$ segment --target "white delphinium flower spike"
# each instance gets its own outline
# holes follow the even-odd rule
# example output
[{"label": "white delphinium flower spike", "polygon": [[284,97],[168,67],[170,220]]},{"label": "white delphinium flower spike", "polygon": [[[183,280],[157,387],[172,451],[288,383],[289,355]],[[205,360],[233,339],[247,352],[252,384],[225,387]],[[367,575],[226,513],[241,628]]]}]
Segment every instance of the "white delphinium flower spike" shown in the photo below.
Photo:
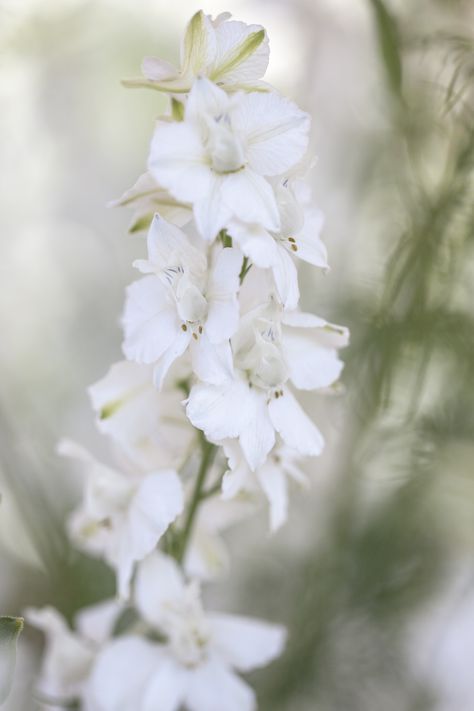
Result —
[{"label": "white delphinium flower spike", "polygon": [[107,601],[80,611],[75,620],[75,631],[70,628],[61,614],[52,607],[25,609],[25,618],[28,623],[42,631],[46,638],[46,646],[37,687],[38,696],[48,705],[65,707],[74,702],[80,701],[82,711],[97,711],[89,696],[88,680],[96,656],[101,646],[111,637],[114,625],[122,609],[121,605],[116,601]]},{"label": "white delphinium flower spike", "polygon": [[112,365],[107,374],[89,388],[90,399],[97,416],[97,425],[100,431],[108,435],[119,449],[129,460],[131,465],[138,464],[144,471],[167,467],[178,468],[184,463],[196,438],[196,432],[187,419],[182,405],[183,389],[171,381],[159,393],[153,383],[153,367],[128,361],[121,361]]},{"label": "white delphinium flower spike", "polygon": [[230,13],[223,13],[214,20],[199,10],[191,19],[187,27],[181,49],[181,69],[177,69],[167,61],[153,57],[145,57],[142,66],[142,71],[146,81],[142,79],[125,81],[126,86],[145,86],[177,95],[188,92],[197,76],[206,76],[227,90],[246,89],[265,89],[265,85],[259,81],[268,67],[269,47],[265,31],[260,25],[250,25],[230,19]]},{"label": "white delphinium flower spike", "polygon": [[82,504],[72,515],[69,522],[70,535],[78,547],[93,555],[102,557],[116,570],[118,593],[123,598],[127,598],[135,564],[151,552],[168,528],[183,511],[184,503],[183,488],[178,474],[170,469],[132,475],[118,471],[99,462],[80,446],[64,439],[58,446],[58,453],[78,459],[85,470],[86,478]]},{"label": "white delphinium flower spike", "polygon": [[282,175],[300,161],[307,147],[310,118],[292,102],[276,93],[239,93],[230,97],[208,79],[197,78],[187,100],[183,122],[159,121],[153,137],[148,164],[151,174],[178,200],[191,203],[199,233],[207,240],[213,240],[232,218],[240,217],[249,223],[255,223],[269,230],[277,231],[280,227],[280,219],[273,189],[266,177]]},{"label": "white delphinium flower spike", "polygon": [[235,367],[231,377],[222,372],[221,381],[214,384],[198,383],[191,390],[187,406],[187,414],[193,425],[203,430],[211,442],[238,438],[241,448],[252,471],[263,465],[279,434],[286,445],[302,456],[316,456],[321,453],[324,443],[322,435],[300,406],[288,385],[304,390],[326,389],[338,380],[344,363],[338,358],[337,349],[348,344],[348,331],[311,314],[296,312],[283,312],[274,302],[254,308],[243,317],[238,331],[231,341]]},{"label": "white delphinium flower spike", "polygon": [[253,472],[249,466],[237,440],[228,440],[223,442],[223,447],[228,460],[229,468],[225,474],[222,484],[222,497],[226,502],[245,492],[253,493],[259,490],[263,492],[268,501],[270,512],[270,530],[275,533],[287,520],[288,510],[288,479],[292,479],[299,484],[307,487],[309,482],[307,477],[297,464],[301,458],[292,450],[281,442],[277,442],[264,463]]},{"label": "white delphinium flower spike", "polygon": [[286,309],[296,309],[299,299],[299,292],[297,270],[292,257],[297,257],[310,264],[325,270],[329,269],[326,248],[320,237],[324,221],[323,213],[313,206],[302,204],[296,194],[296,188],[289,179],[275,181],[274,187],[280,218],[280,227],[278,231],[270,231],[258,224],[247,224],[244,214],[242,219],[233,219],[227,226],[227,230],[234,242],[257,268],[271,268],[279,299]]},{"label": "white delphinium flower spike", "polygon": [[174,560],[157,552],[147,558],[139,567],[135,587],[135,599],[138,610],[149,625],[167,640],[161,645],[135,636],[124,636],[106,646],[97,659],[91,678],[92,692],[101,711],[176,711],[183,707],[188,711],[252,711],[256,708],[255,695],[251,688],[237,676],[236,672],[246,672],[268,664],[282,652],[285,640],[285,630],[280,626],[249,618],[215,613],[207,613],[203,610],[198,586],[194,583],[186,583],[182,573]]},{"label": "white delphinium flower spike", "polygon": [[199,377],[212,378],[214,360],[228,364],[231,356],[227,342],[238,326],[239,307],[237,297],[242,259],[241,251],[215,245],[207,257],[206,250],[194,245],[184,232],[156,215],[148,233],[148,260],[138,260],[134,263],[141,271],[150,274],[128,287],[123,320],[125,338],[123,347],[126,357],[139,363],[155,364],[154,373],[155,382],[160,388],[171,364],[191,346],[192,367]]}]

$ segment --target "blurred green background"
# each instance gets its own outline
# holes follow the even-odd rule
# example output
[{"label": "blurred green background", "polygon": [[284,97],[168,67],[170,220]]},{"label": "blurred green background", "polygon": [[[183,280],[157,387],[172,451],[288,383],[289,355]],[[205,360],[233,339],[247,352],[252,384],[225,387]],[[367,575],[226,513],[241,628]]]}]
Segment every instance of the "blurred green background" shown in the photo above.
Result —
[{"label": "blurred green background", "polygon": [[[474,707],[474,286],[474,6],[471,0],[247,0],[211,1],[202,8],[213,14],[229,10],[240,20],[262,23],[269,32],[272,52],[268,79],[313,115],[313,148],[319,159],[312,175],[316,201],[326,214],[325,238],[333,270],[324,276],[302,267],[303,307],[351,328],[352,343],[345,353],[344,392],[332,397],[306,400],[329,442],[325,454],[307,467],[313,482],[311,492],[293,491],[289,523],[271,539],[265,515],[228,535],[234,562],[229,578],[212,586],[208,594],[219,607],[285,622],[291,631],[287,653],[269,669],[253,676],[262,711],[472,711]],[[187,0],[170,4],[156,0],[0,0],[0,263],[3,297],[0,304],[0,492],[0,612],[17,616],[25,605],[55,604],[69,617],[80,607],[112,593],[112,578],[105,568],[70,549],[64,534],[64,517],[77,500],[79,480],[53,453],[57,439],[67,434],[100,452],[104,446],[95,432],[85,388],[120,357],[119,317],[125,284],[134,278],[131,261],[144,250],[141,238],[127,236],[129,213],[105,208],[143,171],[154,120],[164,107],[164,100],[153,92],[124,90],[119,79],[137,74],[144,54],[176,59],[183,26],[200,4]],[[30,630],[22,636],[14,690],[5,710],[30,711],[42,639]]]}]

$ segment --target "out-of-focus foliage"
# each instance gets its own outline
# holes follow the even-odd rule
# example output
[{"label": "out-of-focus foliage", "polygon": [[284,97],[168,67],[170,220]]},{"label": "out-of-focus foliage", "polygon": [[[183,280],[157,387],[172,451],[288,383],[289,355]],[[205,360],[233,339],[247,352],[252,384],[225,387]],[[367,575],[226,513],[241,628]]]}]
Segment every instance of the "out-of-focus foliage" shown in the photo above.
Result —
[{"label": "out-of-focus foliage", "polygon": [[23,622],[22,618],[17,618],[0,616],[0,704],[6,700],[10,691],[12,683],[16,658],[16,647],[17,639],[23,628]]}]

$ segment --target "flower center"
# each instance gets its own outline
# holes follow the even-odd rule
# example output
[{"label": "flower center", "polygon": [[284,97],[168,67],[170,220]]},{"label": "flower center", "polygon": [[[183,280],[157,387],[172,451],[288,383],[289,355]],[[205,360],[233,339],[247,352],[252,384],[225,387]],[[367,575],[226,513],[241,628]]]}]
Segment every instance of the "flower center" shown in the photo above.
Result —
[{"label": "flower center", "polygon": [[211,125],[207,146],[210,154],[211,164],[215,172],[222,174],[232,173],[241,170],[245,165],[245,158],[243,146],[241,141],[232,130],[228,117],[217,117]]}]

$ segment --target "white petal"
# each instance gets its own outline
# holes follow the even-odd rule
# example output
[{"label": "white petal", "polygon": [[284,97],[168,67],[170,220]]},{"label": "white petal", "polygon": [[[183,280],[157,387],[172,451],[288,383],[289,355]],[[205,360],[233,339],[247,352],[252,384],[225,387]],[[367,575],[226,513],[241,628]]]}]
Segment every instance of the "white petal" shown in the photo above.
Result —
[{"label": "white petal", "polygon": [[226,92],[221,89],[208,79],[204,77],[198,77],[194,82],[193,86],[189,95],[186,106],[185,121],[189,120],[198,122],[206,120],[206,114],[210,117],[216,117],[227,112],[229,108],[230,100]]},{"label": "white petal", "polygon": [[126,357],[139,363],[151,363],[158,360],[163,353],[168,349],[181,333],[180,325],[174,305],[168,302],[166,288],[156,276],[149,276],[132,283],[127,289],[127,297],[122,321],[124,330],[124,336],[123,349]]},{"label": "white petal", "polygon": [[287,518],[288,506],[288,489],[286,476],[281,464],[275,464],[267,461],[264,465],[257,470],[256,474],[270,505],[270,522],[271,530],[274,532],[283,525]]},{"label": "white petal", "polygon": [[301,160],[307,148],[310,120],[308,114],[304,113],[292,102],[273,92],[254,92],[245,95],[232,112],[232,123],[234,128],[245,135],[248,144],[247,153],[251,168],[261,175],[273,176],[283,173]]},{"label": "white petal", "polygon": [[191,332],[189,329],[185,332],[181,330],[171,345],[160,358],[153,371],[153,380],[156,387],[160,390],[163,386],[164,380],[171,366],[186,350],[189,344],[191,337]]},{"label": "white petal", "polygon": [[300,294],[299,290],[297,269],[290,256],[287,252],[284,247],[278,246],[277,253],[277,258],[272,268],[272,272],[279,297],[285,309],[295,309],[298,303]]},{"label": "white petal", "polygon": [[207,68],[215,60],[216,52],[216,44],[215,31],[209,18],[202,10],[196,12],[188,23],[181,48],[181,53],[182,73],[196,75]]},{"label": "white petal", "polygon": [[151,57],[145,57],[142,62],[141,69],[144,76],[151,81],[159,81],[178,78],[178,71],[172,64],[162,59],[149,56]]},{"label": "white petal", "polygon": [[187,122],[172,123],[158,122],[151,144],[148,166],[150,172],[157,182],[169,190],[174,197],[185,202],[193,202],[203,197],[209,193],[212,176],[211,170],[207,164],[207,155],[201,139],[200,133],[197,127]]},{"label": "white petal", "polygon": [[261,268],[267,268],[275,264],[277,257],[277,246],[275,240],[269,232],[259,225],[245,223],[239,220],[233,220],[227,225],[227,230],[230,235],[237,243],[245,256],[249,257],[254,264]]},{"label": "white petal", "polygon": [[182,513],[184,505],[184,497],[181,481],[177,473],[172,470],[165,470],[150,474],[144,478],[133,499],[129,511],[129,534],[135,555],[135,559],[139,560],[153,550],[156,544],[172,522]]},{"label": "white petal", "polygon": [[212,241],[226,224],[230,218],[232,213],[231,209],[225,202],[223,198],[223,187],[228,176],[220,176],[212,173],[207,181],[207,189],[205,193],[194,200],[194,218],[200,234],[206,241]]},{"label": "white petal", "polygon": [[178,603],[183,597],[185,590],[183,575],[175,560],[157,551],[144,560],[138,568],[135,585],[135,602],[140,613],[150,624],[158,628],[162,625],[166,612],[166,607],[170,601]]},{"label": "white petal", "polygon": [[25,617],[30,624],[43,631],[46,636],[46,646],[39,683],[39,687],[43,693],[58,698],[73,698],[80,694],[90,672],[94,657],[93,647],[89,643],[73,633],[66,624],[64,618],[52,606],[40,609],[28,608],[25,612]]},{"label": "white petal", "polygon": [[238,326],[239,310],[237,295],[240,284],[239,279],[242,263],[242,253],[236,249],[225,248],[220,251],[212,267],[206,292],[206,296],[208,303],[208,313],[205,328],[206,333],[211,343],[219,343],[230,338],[235,332]]},{"label": "white petal", "polygon": [[233,372],[232,353],[229,341],[217,345],[211,344],[205,333],[200,336],[198,341],[193,341],[191,345],[192,368],[194,372],[200,380],[208,384],[217,385],[229,380],[232,376]]},{"label": "white petal", "polygon": [[188,683],[188,675],[186,671],[171,659],[163,659],[150,679],[147,685],[143,700],[140,706],[140,711],[179,711],[186,695],[186,691]]},{"label": "white petal", "polygon": [[208,438],[214,441],[238,437],[244,428],[249,415],[250,403],[249,386],[241,381],[233,380],[218,386],[202,384],[195,385],[191,391],[186,409],[187,415],[193,425],[199,429],[203,430]]},{"label": "white petal", "polygon": [[226,546],[220,535],[217,533],[206,530],[203,526],[197,525],[194,530],[192,538],[185,557],[184,566],[187,575],[193,578],[206,581],[215,579],[229,570],[229,554]]},{"label": "white petal", "polygon": [[227,21],[219,24],[215,29],[215,33],[217,44],[217,51],[211,74],[212,79],[226,84],[235,83],[242,83],[260,79],[265,73],[268,65],[269,55],[268,39],[266,36],[256,50],[246,56],[242,55],[242,48],[250,36],[260,32],[264,29],[258,25],[247,25],[243,22],[233,21]]},{"label": "white petal", "polygon": [[247,672],[267,665],[282,653],[286,638],[286,631],[282,626],[268,623],[260,620],[238,616],[221,614],[209,614],[208,618],[211,624],[213,641],[213,645],[226,663],[242,672]]},{"label": "white petal", "polygon": [[249,390],[249,403],[246,421],[239,440],[246,459],[253,472],[264,463],[269,452],[272,448],[275,442],[275,435],[274,428],[270,420],[266,399],[266,395],[262,392],[258,392],[254,389]]},{"label": "white petal", "polygon": [[314,424],[305,413],[292,394],[286,389],[283,396],[271,400],[268,407],[270,418],[274,427],[288,446],[290,446],[302,455],[315,456],[319,455],[322,451],[324,446],[324,441],[321,434]]},{"label": "white petal", "polygon": [[256,702],[253,690],[237,676],[230,671],[222,664],[213,660],[189,673],[189,685],[186,700],[186,708],[190,711],[256,711]]},{"label": "white petal", "polygon": [[311,338],[311,332],[302,335],[298,332],[293,334],[289,328],[282,341],[282,349],[289,371],[289,376],[295,387],[305,390],[309,390],[328,387],[339,379],[344,363],[337,357],[337,350],[320,345],[315,338]]},{"label": "white petal", "polygon": [[225,472],[222,483],[222,498],[225,500],[231,499],[244,489],[252,488],[253,479],[251,470],[244,457],[241,449],[238,443],[234,440],[227,440],[225,446],[225,453],[229,460],[230,469]]},{"label": "white petal", "polygon": [[171,266],[186,264],[191,266],[197,270],[205,270],[207,266],[207,261],[205,255],[193,246],[185,233],[180,229],[157,214],[155,214],[147,236],[148,258],[151,263],[162,269]]},{"label": "white petal", "polygon": [[296,256],[313,265],[325,269],[329,269],[326,247],[319,236],[324,222],[324,214],[319,210],[313,209],[305,212],[305,220],[303,228],[295,235],[297,249]]},{"label": "white petal", "polygon": [[75,619],[75,626],[82,637],[99,645],[103,644],[112,636],[112,632],[116,621],[123,609],[123,605],[116,599],[112,599],[87,608],[81,609]]},{"label": "white petal", "polygon": [[248,167],[238,172],[224,176],[222,180],[221,199],[233,217],[240,217],[243,221],[260,225],[270,230],[276,231],[279,227],[279,215],[275,198],[272,187],[261,175]]},{"label": "white petal", "polygon": [[141,711],[137,703],[142,698],[148,683],[154,671],[158,668],[162,658],[158,647],[141,638],[133,636],[126,636],[114,640],[101,651],[95,663],[91,677],[90,684],[91,695],[99,711]]}]

